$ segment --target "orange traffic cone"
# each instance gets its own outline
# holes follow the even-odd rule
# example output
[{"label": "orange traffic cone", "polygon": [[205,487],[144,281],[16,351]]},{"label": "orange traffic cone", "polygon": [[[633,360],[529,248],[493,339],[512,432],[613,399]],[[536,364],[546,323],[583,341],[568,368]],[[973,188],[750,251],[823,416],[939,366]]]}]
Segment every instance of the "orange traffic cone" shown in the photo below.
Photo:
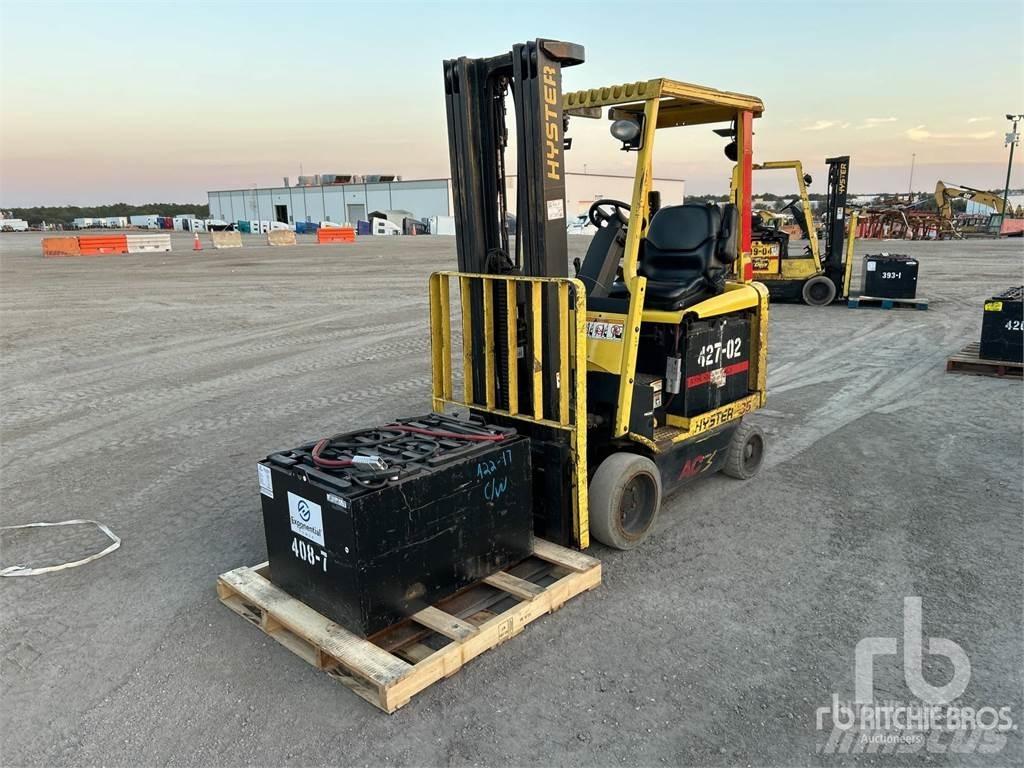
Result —
[{"label": "orange traffic cone", "polygon": [[203,249],[200,240],[198,232],[194,232],[194,238],[193,251],[202,251]]}]

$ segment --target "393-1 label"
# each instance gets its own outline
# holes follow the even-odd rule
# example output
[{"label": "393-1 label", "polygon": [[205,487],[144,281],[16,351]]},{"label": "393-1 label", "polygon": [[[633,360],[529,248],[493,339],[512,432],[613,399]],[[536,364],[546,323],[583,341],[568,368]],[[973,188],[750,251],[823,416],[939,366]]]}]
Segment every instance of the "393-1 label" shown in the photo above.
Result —
[{"label": "393-1 label", "polygon": [[898,271],[882,271],[880,275],[881,279],[898,279],[902,277],[902,273]]}]

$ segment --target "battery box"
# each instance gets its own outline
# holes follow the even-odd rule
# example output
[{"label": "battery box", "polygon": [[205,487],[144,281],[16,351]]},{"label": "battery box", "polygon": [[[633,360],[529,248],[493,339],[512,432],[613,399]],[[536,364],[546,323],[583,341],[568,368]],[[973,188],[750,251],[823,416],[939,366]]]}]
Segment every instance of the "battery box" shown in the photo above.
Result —
[{"label": "battery box", "polygon": [[[682,400],[681,416],[691,417],[719,407],[746,396],[749,392],[748,380],[750,364],[750,321],[746,316],[729,315],[704,321],[696,321],[689,324],[686,331],[684,366],[681,394],[672,401]],[[670,412],[680,413],[674,406]]]},{"label": "battery box", "polygon": [[918,270],[918,261],[913,257],[883,253],[878,255],[868,255],[864,257],[863,263],[861,295],[866,297],[904,299],[912,299],[916,297]]},{"label": "battery box", "polygon": [[1011,288],[987,300],[984,304],[984,308],[979,355],[982,359],[1018,362],[1024,362],[1024,286]]},{"label": "battery box", "polygon": [[334,437],[328,443],[308,443],[293,450],[274,453],[257,464],[271,581],[289,594],[353,632],[367,637],[483,578],[526,558],[532,551],[532,508],[530,440],[511,429],[433,414]]}]

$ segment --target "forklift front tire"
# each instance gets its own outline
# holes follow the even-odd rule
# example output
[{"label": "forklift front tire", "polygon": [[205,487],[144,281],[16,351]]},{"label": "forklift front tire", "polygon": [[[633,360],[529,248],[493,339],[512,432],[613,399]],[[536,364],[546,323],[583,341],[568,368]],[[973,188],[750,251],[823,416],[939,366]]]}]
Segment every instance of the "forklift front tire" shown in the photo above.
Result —
[{"label": "forklift front tire", "polygon": [[639,545],[649,534],[660,508],[662,489],[660,473],[655,463],[645,456],[628,452],[619,452],[610,455],[600,464],[590,483],[588,499],[590,532],[596,540],[610,547],[622,550],[632,549]]},{"label": "forklift front tire", "polygon": [[728,476],[744,480],[752,478],[759,472],[764,459],[765,437],[763,431],[753,423],[741,422],[730,442],[725,464],[722,470]]},{"label": "forklift front tire", "polygon": [[804,284],[802,290],[802,296],[803,300],[807,305],[816,306],[823,306],[831,304],[835,299],[837,291],[836,286],[830,278],[822,275],[818,275],[807,280]]}]

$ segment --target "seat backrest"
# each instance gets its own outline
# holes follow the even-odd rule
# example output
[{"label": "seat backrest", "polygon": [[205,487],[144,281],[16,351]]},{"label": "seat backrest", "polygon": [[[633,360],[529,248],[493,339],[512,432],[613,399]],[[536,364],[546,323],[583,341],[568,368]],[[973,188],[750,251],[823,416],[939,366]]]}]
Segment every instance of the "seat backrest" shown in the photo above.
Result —
[{"label": "seat backrest", "polygon": [[643,246],[639,268],[639,273],[651,280],[679,282],[687,281],[704,274],[712,266],[721,225],[721,210],[713,204],[686,204],[663,207],[652,218]]},{"label": "seat backrest", "polygon": [[724,264],[730,264],[738,258],[739,223],[738,208],[732,204],[724,204],[721,209],[721,221],[715,257]]}]

